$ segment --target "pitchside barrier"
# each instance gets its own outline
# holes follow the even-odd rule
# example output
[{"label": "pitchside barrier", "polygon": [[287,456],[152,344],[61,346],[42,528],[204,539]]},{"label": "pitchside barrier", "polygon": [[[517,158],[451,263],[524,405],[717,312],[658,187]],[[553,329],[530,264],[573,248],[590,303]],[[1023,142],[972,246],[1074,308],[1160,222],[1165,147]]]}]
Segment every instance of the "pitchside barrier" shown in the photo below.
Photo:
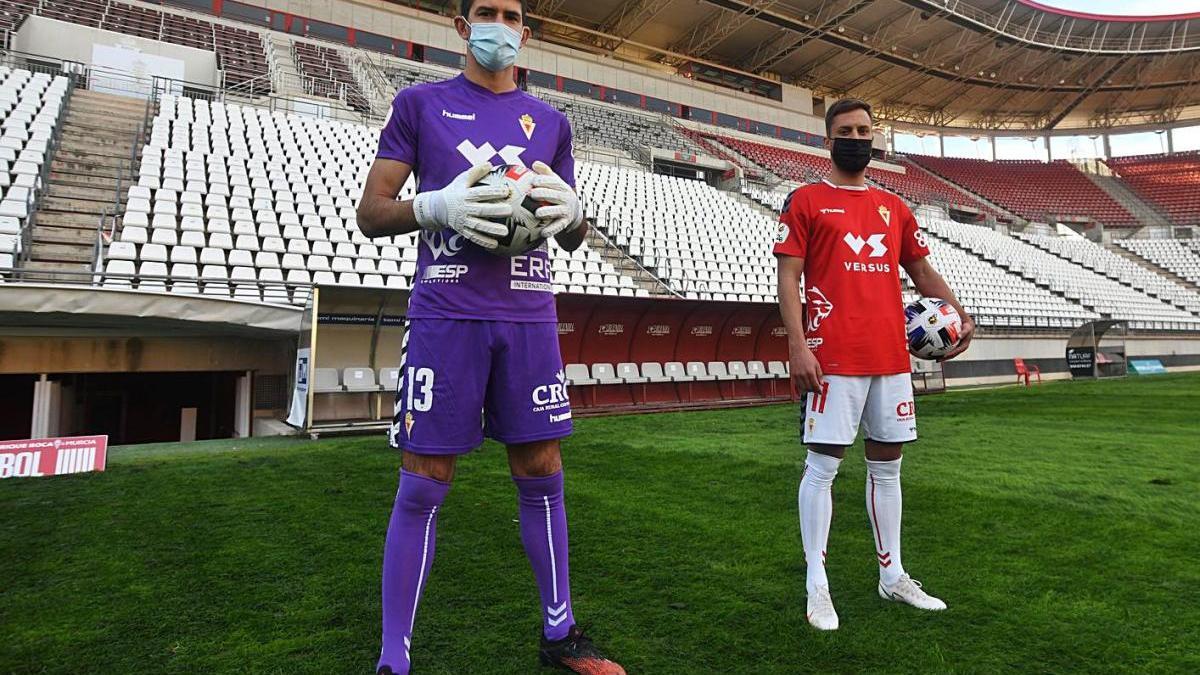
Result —
[{"label": "pitchside barrier", "polygon": [[[564,369],[561,380],[567,386],[574,411],[585,414],[750,405],[797,399],[788,376],[787,335],[776,304],[740,303],[562,294],[557,297],[559,347]],[[399,375],[408,293],[402,290],[315,286],[304,312],[299,336],[288,423],[302,432],[313,434],[388,426],[391,422],[394,394]],[[940,366],[923,362],[914,373],[914,384],[919,393],[942,391],[945,385]],[[531,392],[531,405],[536,403],[537,392]]]},{"label": "pitchside barrier", "polygon": [[104,471],[106,466],[107,436],[32,439],[11,441],[0,441],[0,479],[58,476],[96,471]]}]

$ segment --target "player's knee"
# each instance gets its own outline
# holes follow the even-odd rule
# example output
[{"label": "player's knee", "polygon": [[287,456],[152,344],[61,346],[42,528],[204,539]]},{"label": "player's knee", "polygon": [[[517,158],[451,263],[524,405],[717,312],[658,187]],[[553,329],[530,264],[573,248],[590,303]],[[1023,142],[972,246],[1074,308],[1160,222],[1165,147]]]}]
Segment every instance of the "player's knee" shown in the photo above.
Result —
[{"label": "player's knee", "polygon": [[903,443],[886,443],[868,440],[865,444],[865,450],[866,458],[872,461],[893,461],[902,458]]},{"label": "player's knee", "polygon": [[808,448],[813,452],[843,460],[845,454],[846,446],[823,444],[814,444],[809,444]]},{"label": "player's knee", "polygon": [[509,463],[512,474],[519,477],[542,477],[552,475],[562,470],[562,464],[558,440],[551,440],[508,446]]},{"label": "player's knee", "polygon": [[455,470],[456,456],[421,455],[406,451],[403,454],[403,467],[405,471],[448,483],[452,481]]}]

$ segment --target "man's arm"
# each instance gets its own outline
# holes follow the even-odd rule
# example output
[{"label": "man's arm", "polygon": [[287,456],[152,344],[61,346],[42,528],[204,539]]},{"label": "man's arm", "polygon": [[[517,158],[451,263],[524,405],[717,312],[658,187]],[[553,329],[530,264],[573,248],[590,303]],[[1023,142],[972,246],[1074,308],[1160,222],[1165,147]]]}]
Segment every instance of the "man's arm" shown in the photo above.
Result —
[{"label": "man's arm", "polygon": [[373,238],[411,233],[419,229],[411,200],[397,202],[396,198],[411,174],[413,168],[405,163],[389,159],[377,158],[370,169],[357,210],[357,221],[359,228],[365,236]]},{"label": "man's arm", "polygon": [[786,255],[777,255],[777,288],[782,318],[787,331],[788,337],[791,377],[801,391],[820,392],[823,374],[816,358],[807,345],[804,328],[804,311],[800,291],[800,284],[804,269],[805,259]]},{"label": "man's arm", "polygon": [[917,291],[922,296],[942,299],[952,305],[962,319],[963,328],[959,344],[941,360],[949,360],[966,351],[973,336],[975,325],[974,321],[960,303],[944,279],[933,267],[926,258],[922,257],[902,264],[913,281]]}]

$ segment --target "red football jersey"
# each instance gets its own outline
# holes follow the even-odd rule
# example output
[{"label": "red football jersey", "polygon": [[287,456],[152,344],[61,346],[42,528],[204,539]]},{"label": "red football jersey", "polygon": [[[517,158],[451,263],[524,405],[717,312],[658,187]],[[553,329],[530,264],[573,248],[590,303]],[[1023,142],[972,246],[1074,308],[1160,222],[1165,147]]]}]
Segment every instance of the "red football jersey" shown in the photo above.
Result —
[{"label": "red football jersey", "polygon": [[807,308],[806,338],[824,373],[843,375],[881,375],[910,372],[910,362],[907,350],[899,265],[929,255],[926,239],[907,205],[896,195],[871,187],[836,186],[825,181],[796,189],[784,203],[774,254],[805,258],[804,295]]}]

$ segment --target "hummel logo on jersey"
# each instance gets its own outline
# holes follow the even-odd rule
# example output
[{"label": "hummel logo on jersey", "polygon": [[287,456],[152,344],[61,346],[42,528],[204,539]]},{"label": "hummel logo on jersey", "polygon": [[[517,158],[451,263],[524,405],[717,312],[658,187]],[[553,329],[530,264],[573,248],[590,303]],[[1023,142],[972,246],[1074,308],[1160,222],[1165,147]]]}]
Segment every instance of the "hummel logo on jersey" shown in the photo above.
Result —
[{"label": "hummel logo on jersey", "polygon": [[551,627],[556,627],[562,623],[567,617],[566,611],[567,607],[567,603],[564,601],[557,607],[549,605],[546,607],[547,617],[547,622]]},{"label": "hummel logo on jersey", "polygon": [[856,255],[860,254],[865,246],[870,246],[871,250],[868,256],[873,258],[884,256],[888,250],[887,246],[883,243],[886,235],[881,233],[871,235],[868,239],[864,240],[860,237],[851,233],[847,233],[843,240],[854,252]]},{"label": "hummel logo on jersey", "polygon": [[837,214],[845,214],[845,210],[840,208],[820,208],[820,213],[824,215],[832,213]]},{"label": "hummel logo on jersey", "polygon": [[443,109],[442,112],[442,116],[451,119],[462,121],[476,121],[476,113],[463,114],[461,113],[453,113]]},{"label": "hummel logo on jersey", "polygon": [[493,157],[499,156],[504,164],[525,166],[520,156],[527,148],[519,146],[507,145],[498,151],[488,142],[478,147],[468,140],[463,140],[457,147],[460,154],[470,162],[472,166],[483,163],[490,163]]}]

